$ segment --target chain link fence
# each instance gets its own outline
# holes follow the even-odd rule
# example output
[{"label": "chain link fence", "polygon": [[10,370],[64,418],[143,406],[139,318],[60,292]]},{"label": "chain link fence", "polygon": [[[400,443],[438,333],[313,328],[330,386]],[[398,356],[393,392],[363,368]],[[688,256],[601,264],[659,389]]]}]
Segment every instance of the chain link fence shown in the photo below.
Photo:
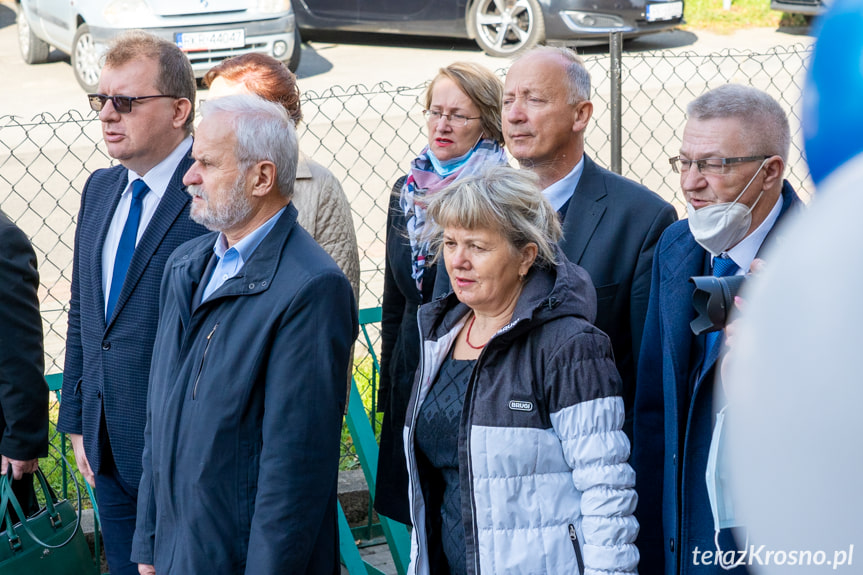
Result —
[{"label": "chain link fence", "polygon": [[[609,166],[613,155],[611,134],[616,121],[623,128],[619,153],[623,175],[647,186],[675,205],[682,214],[684,202],[666,158],[678,154],[687,103],[706,90],[730,82],[752,85],[773,95],[788,112],[794,136],[786,176],[805,199],[813,189],[803,157],[800,127],[800,99],[805,67],[813,48],[800,46],[759,53],[731,51],[708,55],[649,52],[624,55],[620,61],[622,105],[619,117],[612,117],[610,56],[592,56],[584,59],[593,80],[594,115],[586,136],[586,152],[602,165]],[[111,165],[102,141],[98,119],[68,112],[58,119],[43,114],[30,120],[0,116],[0,207],[31,237],[39,258],[47,373],[62,372],[75,221],[82,189],[91,171]],[[334,87],[320,94],[311,92],[303,94],[304,123],[299,127],[302,151],[330,169],[341,182],[352,206],[361,259],[360,308],[380,306],[382,295],[386,212],[391,187],[426,143],[421,101],[425,86],[407,88],[381,84],[373,86]],[[370,362],[358,344],[358,382],[364,399],[372,396]],[[343,466],[351,466],[351,449],[347,449]],[[376,331],[371,340],[378,344]]]}]

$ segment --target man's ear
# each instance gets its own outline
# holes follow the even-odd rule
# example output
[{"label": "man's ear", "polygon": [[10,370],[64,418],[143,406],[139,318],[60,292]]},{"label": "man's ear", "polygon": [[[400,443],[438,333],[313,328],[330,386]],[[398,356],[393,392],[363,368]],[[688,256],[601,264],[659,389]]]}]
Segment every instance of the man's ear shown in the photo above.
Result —
[{"label": "man's ear", "polygon": [[276,185],[276,167],[273,162],[267,161],[261,161],[250,168],[252,172],[254,179],[252,183],[252,195],[258,197],[265,197]]},{"label": "man's ear", "polygon": [[185,98],[179,98],[174,101],[173,112],[173,123],[174,128],[181,128],[185,125],[192,108],[191,102]]},{"label": "man's ear", "polygon": [[592,102],[588,100],[584,100],[577,103],[574,107],[574,113],[573,132],[582,132],[586,129],[591,117],[592,117],[593,107]]},{"label": "man's ear", "polygon": [[767,189],[771,188],[777,184],[777,180],[781,184],[783,177],[785,164],[782,158],[778,155],[774,155],[766,162],[763,169],[765,173],[763,188]]}]

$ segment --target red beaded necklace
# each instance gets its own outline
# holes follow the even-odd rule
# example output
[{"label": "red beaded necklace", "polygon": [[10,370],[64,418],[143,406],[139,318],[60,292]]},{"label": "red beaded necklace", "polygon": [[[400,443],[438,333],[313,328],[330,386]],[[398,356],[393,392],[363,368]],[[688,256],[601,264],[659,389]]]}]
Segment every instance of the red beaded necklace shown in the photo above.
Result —
[{"label": "red beaded necklace", "polygon": [[466,338],[466,342],[469,347],[475,350],[481,350],[486,346],[487,342],[479,346],[475,346],[470,342],[470,338],[471,330],[474,324],[477,315],[473,315],[473,316],[467,330]]}]

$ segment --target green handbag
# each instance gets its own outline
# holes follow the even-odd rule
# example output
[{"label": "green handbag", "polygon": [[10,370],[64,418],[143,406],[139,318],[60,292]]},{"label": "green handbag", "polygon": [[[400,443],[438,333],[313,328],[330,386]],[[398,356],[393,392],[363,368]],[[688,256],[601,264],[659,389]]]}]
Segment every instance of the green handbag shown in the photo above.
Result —
[{"label": "green handbag", "polygon": [[[65,499],[59,500],[49,487],[43,473],[37,469],[35,475],[43,492],[46,505],[37,512],[16,524],[12,523],[11,511],[14,509],[18,517],[26,517],[13,492],[8,475],[0,476],[0,510],[5,530],[0,533],[0,575],[92,575],[100,573],[80,526],[80,516],[70,502]],[[80,489],[76,479],[75,483],[79,510],[81,506]]]}]

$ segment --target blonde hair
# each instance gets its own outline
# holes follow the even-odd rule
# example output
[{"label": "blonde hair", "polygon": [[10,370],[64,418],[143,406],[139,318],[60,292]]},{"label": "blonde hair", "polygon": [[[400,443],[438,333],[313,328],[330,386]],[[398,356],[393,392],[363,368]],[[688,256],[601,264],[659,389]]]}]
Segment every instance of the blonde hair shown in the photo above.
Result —
[{"label": "blonde hair", "polygon": [[532,242],[537,246],[536,266],[549,267],[556,263],[557,243],[563,235],[557,213],[542,193],[536,175],[526,170],[517,170],[508,166],[491,166],[479,174],[461,178],[432,197],[428,207],[428,219],[432,224],[428,233],[433,253],[440,254],[440,247],[444,228],[453,227],[471,230],[484,229],[499,232],[517,252]]},{"label": "blonde hair", "polygon": [[479,110],[481,127],[486,137],[504,145],[501,123],[501,105],[503,94],[503,84],[499,78],[486,68],[478,64],[467,62],[456,62],[440,69],[428,86],[424,98],[424,105],[426,109],[430,108],[435,84],[440,78],[447,78],[454,82]]},{"label": "blonde hair", "polygon": [[104,67],[117,68],[134,61],[150,59],[157,63],[157,76],[155,80],[155,87],[161,94],[189,100],[192,105],[184,126],[187,134],[192,134],[195,115],[196,81],[191,64],[187,56],[173,43],[141,30],[130,30],[119,35],[113,39],[104,57]]}]

